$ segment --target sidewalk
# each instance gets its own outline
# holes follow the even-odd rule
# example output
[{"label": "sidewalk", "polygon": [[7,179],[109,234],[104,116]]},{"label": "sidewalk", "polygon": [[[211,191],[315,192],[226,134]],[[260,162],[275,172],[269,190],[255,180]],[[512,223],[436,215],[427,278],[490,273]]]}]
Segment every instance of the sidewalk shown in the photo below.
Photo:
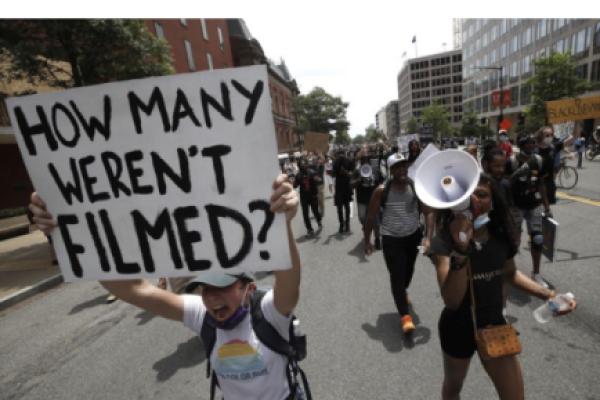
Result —
[{"label": "sidewalk", "polygon": [[[62,282],[62,278],[58,266],[52,265],[52,258],[50,246],[44,234],[38,230],[34,232],[23,234],[5,239],[0,241],[0,311],[32,295]],[[23,231],[22,217],[6,219],[13,221],[0,220],[0,232],[6,232],[10,227]]]}]

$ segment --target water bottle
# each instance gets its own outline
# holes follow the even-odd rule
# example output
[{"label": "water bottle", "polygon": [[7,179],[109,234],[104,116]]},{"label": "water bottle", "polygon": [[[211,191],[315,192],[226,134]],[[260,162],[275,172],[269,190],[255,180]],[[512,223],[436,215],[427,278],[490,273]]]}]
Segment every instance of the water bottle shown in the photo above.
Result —
[{"label": "water bottle", "polygon": [[567,310],[569,306],[570,301],[574,300],[574,296],[573,293],[569,292],[568,293],[555,295],[555,297],[547,301],[537,308],[533,313],[535,319],[540,323],[545,323],[549,322],[552,317],[558,315],[558,313]]},{"label": "water bottle", "polygon": [[291,344],[295,349],[299,360],[303,360],[306,356],[307,352],[307,347],[306,336],[301,329],[300,325],[300,321],[295,317],[292,322],[293,330],[293,337],[289,339],[291,339]]}]

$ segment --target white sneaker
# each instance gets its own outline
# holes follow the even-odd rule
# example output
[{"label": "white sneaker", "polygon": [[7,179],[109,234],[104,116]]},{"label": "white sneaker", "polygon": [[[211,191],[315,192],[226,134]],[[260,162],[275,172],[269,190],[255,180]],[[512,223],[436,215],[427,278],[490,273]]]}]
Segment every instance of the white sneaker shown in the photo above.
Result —
[{"label": "white sneaker", "polygon": [[532,279],[540,285],[545,288],[549,288],[549,286],[548,284],[543,278],[540,274],[532,274]]}]

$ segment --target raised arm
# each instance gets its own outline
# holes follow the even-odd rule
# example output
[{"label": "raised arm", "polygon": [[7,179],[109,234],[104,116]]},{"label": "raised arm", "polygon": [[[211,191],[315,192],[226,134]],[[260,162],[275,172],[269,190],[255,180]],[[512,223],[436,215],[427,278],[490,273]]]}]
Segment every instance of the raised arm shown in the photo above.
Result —
[{"label": "raised arm", "polygon": [[[181,321],[183,317],[183,300],[181,296],[159,288],[144,280],[128,280],[126,281],[112,281],[100,282],[107,290],[122,300],[157,315],[173,320]],[[33,220],[40,229],[46,234],[51,234],[56,225],[56,221],[47,209],[45,202],[34,192],[31,197],[31,202],[29,207],[33,214]]]},{"label": "raised arm", "polygon": [[287,233],[292,265],[291,269],[275,271],[274,296],[274,304],[276,309],[283,315],[288,315],[293,311],[297,304],[299,297],[301,274],[301,266],[299,254],[291,226],[291,222],[296,214],[298,206],[298,196],[291,186],[286,180],[284,175],[278,176],[273,185],[273,193],[271,197],[271,211],[277,213],[283,211],[286,215]]}]

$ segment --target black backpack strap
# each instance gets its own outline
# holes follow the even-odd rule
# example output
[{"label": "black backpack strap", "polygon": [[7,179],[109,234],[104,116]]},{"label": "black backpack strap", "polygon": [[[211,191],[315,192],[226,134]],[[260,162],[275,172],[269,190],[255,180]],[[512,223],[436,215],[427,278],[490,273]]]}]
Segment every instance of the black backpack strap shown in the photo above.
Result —
[{"label": "black backpack strap", "polygon": [[216,388],[218,385],[217,379],[215,373],[211,369],[210,357],[216,341],[216,328],[209,323],[208,323],[206,318],[204,318],[200,333],[201,340],[205,349],[207,364],[206,376],[211,379],[210,388],[210,400],[214,399]]},{"label": "black backpack strap", "polygon": [[[279,333],[264,317],[261,306],[261,302],[266,292],[257,289],[251,298],[251,312],[252,328],[260,342],[276,353],[286,357],[288,361],[288,365],[286,369],[286,376],[290,391],[290,399],[295,399],[299,386],[297,375],[300,374],[306,397],[307,400],[313,400],[304,371],[298,366],[298,356],[296,351],[290,342],[284,339]],[[291,341],[293,333],[290,321],[290,339]]]},{"label": "black backpack strap", "polygon": [[380,208],[382,209],[384,208],[391,189],[391,178],[390,180],[389,178],[385,181],[380,203]]}]

